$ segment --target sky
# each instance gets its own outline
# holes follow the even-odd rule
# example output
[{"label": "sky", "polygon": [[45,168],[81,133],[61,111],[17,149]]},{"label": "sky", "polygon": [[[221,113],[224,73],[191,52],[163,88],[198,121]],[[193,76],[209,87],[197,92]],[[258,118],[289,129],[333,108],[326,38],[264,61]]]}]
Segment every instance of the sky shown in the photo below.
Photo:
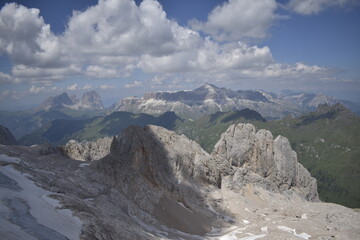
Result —
[{"label": "sky", "polygon": [[360,5],[358,0],[160,0],[64,0],[20,0],[16,1],[0,1],[0,110],[16,110],[30,108],[39,104],[47,97],[66,92],[80,97],[86,91],[93,90],[98,91],[105,105],[109,106],[122,98],[132,96],[142,96],[144,92],[159,91],[192,90],[206,83],[235,90],[246,89],[258,89],[278,93],[286,91],[323,93],[341,99],[360,102]]}]

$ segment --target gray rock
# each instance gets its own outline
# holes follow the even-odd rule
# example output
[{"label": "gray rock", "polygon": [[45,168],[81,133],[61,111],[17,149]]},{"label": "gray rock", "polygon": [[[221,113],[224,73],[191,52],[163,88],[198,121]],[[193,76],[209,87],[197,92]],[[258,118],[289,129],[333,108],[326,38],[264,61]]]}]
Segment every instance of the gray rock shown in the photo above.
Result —
[{"label": "gray rock", "polygon": [[192,119],[200,117],[205,113],[210,114],[220,111],[241,110],[247,108],[256,111],[266,118],[271,119],[283,118],[289,115],[297,116],[314,109],[317,105],[326,103],[332,105],[340,101],[321,94],[291,93],[279,95],[258,90],[242,90],[234,91],[229,89],[217,87],[211,84],[205,84],[191,91],[161,92],[153,92],[145,93],[143,97],[131,97],[123,99],[113,106],[111,111],[127,111],[136,113],[161,114],[167,111],[173,111],[180,117]]},{"label": "gray rock", "polygon": [[104,109],[101,99],[98,93],[94,91],[85,92],[80,103],[80,108],[95,110],[100,110]]},{"label": "gray rock", "polygon": [[9,129],[5,127],[0,125],[0,144],[7,145],[16,145],[16,142],[15,138],[12,134]]},{"label": "gray rock", "polygon": [[235,173],[233,180],[240,188],[247,183],[256,183],[261,185],[268,189],[274,189],[282,192],[291,189],[297,192],[302,197],[308,200],[317,201],[318,197],[316,180],[310,174],[297,160],[297,155],[291,148],[289,141],[285,137],[279,136],[274,140],[271,132],[264,130],[256,131],[254,126],[250,124],[239,124],[237,125],[231,125],[226,132],[221,135],[221,138],[215,146],[212,156],[216,158],[221,158],[238,168]]},{"label": "gray rock", "polygon": [[87,141],[79,142],[75,140],[71,140],[61,147],[61,150],[70,158],[75,160],[88,161],[97,160],[104,157],[105,156],[110,153],[110,146],[112,141],[112,137],[105,137],[103,138],[98,139],[95,141]]}]

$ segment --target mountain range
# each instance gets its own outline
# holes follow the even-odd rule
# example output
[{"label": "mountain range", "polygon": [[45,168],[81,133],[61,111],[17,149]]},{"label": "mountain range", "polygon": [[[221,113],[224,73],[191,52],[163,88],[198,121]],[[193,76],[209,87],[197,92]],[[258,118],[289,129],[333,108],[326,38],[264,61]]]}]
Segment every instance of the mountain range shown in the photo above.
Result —
[{"label": "mountain range", "polygon": [[315,109],[320,104],[324,104],[333,105],[340,102],[353,108],[354,112],[358,112],[360,108],[355,104],[350,104],[349,102],[337,100],[331,97],[321,94],[299,93],[287,92],[280,95],[259,90],[238,90],[236,91],[224,88],[220,88],[211,84],[204,84],[198,88],[190,91],[162,92],[155,92],[145,93],[143,97],[130,97],[122,99],[116,104],[111,107],[111,111],[125,111],[129,112],[153,114],[157,115],[169,111],[174,111],[178,116],[188,119],[196,119],[206,114],[214,113],[219,111],[224,112],[232,110],[241,110],[247,108],[258,112],[267,119],[280,119],[288,115],[297,116]]},{"label": "mountain range", "polygon": [[71,97],[65,92],[59,95],[49,97],[38,107],[33,109],[22,111],[13,112],[9,111],[0,111],[0,123],[8,128],[14,135],[18,139],[37,130],[42,127],[47,126],[52,121],[58,119],[87,119],[96,116],[100,116],[106,114],[100,98],[99,94],[94,91],[84,93],[80,101],[75,95]]}]

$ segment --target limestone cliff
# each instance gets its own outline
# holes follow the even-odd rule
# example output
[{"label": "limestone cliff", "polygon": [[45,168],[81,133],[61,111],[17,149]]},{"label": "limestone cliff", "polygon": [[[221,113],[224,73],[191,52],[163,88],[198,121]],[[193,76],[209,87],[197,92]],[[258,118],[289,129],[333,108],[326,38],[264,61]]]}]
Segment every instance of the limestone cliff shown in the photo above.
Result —
[{"label": "limestone cliff", "polygon": [[255,126],[248,124],[239,124],[237,125],[231,125],[226,132],[222,134],[221,138],[215,146],[212,156],[223,159],[236,168],[236,171],[232,179],[232,185],[242,186],[248,183],[257,183],[268,189],[275,190],[282,192],[291,190],[297,192],[301,196],[308,200],[314,201],[318,201],[317,185],[316,181],[304,167],[298,162],[296,153],[292,150],[289,142],[285,137],[279,136],[274,139],[271,132],[262,129],[256,132]]}]

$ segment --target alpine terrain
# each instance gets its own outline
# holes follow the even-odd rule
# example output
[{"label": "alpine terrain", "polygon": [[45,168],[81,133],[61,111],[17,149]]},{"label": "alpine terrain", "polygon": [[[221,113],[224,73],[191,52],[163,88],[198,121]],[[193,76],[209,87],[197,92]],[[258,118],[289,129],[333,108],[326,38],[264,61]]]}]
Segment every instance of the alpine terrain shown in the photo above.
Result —
[{"label": "alpine terrain", "polygon": [[85,161],[72,160],[64,155],[72,156],[71,144],[81,148],[77,142],[69,142],[66,147],[60,150],[47,145],[34,145],[30,147],[0,145],[0,162],[2,166],[0,170],[0,213],[0,234],[5,239],[183,239],[202,239],[206,240],[239,239],[358,239],[360,235],[359,223],[360,215],[358,211],[334,204],[319,202],[316,179],[298,162],[297,155],[286,138],[281,136],[274,137],[269,130],[256,130],[252,124],[233,124],[223,133],[210,154],[203,150],[200,145],[184,136],[158,126],[150,125],[143,127],[131,126],[112,139],[110,145],[108,141],[98,144],[109,147],[109,153],[97,160],[91,159],[91,153]]},{"label": "alpine terrain", "polygon": [[[168,111],[173,111],[181,117],[188,119],[196,119],[206,114],[214,113],[219,111],[224,112],[232,110],[241,110],[247,108],[258,112],[267,119],[278,119],[287,116],[298,116],[303,113],[313,110],[320,104],[326,104],[333,105],[341,101],[328,96],[321,94],[297,93],[289,92],[279,95],[273,93],[269,93],[261,90],[242,90],[234,91],[229,89],[217,87],[211,84],[205,84],[194,90],[188,91],[164,92],[154,92],[146,93],[142,98],[132,97],[125,98],[121,100],[110,109],[113,111],[125,111],[129,112],[153,114],[158,115]],[[352,107],[357,108],[354,110],[359,111],[358,105],[353,104]]]}]

